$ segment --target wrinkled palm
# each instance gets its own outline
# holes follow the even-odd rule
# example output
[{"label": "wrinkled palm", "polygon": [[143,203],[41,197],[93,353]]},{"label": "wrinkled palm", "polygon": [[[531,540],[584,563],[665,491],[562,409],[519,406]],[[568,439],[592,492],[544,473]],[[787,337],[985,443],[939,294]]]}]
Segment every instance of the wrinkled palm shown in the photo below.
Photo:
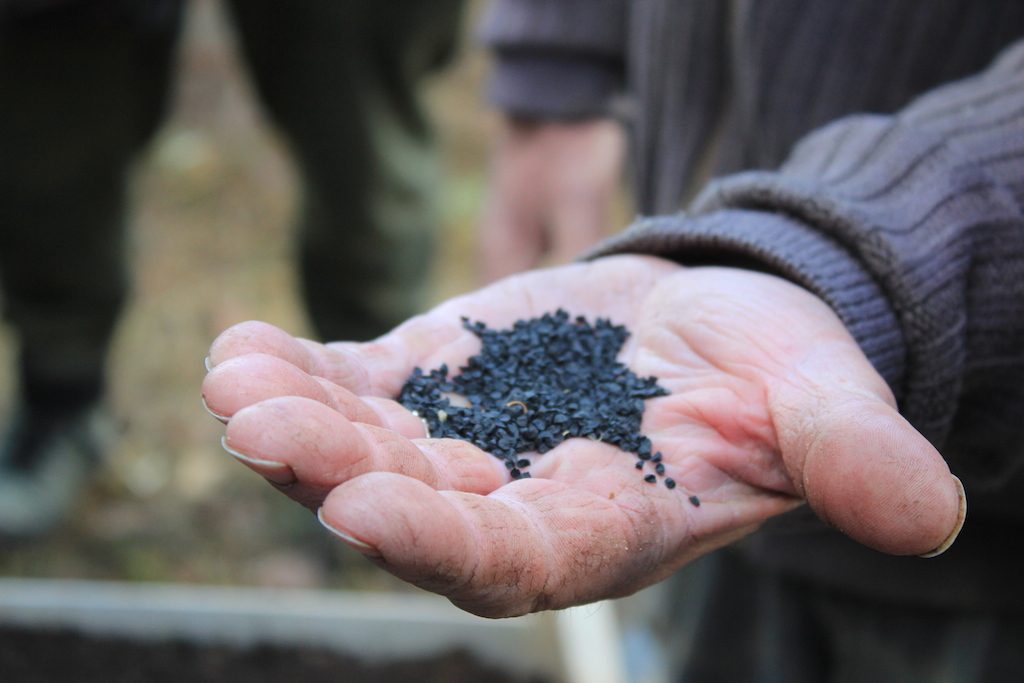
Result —
[{"label": "wrinkled palm", "polygon": [[[772,276],[725,268],[684,268],[656,258],[623,256],[518,275],[469,295],[453,299],[371,343],[320,344],[294,338],[268,324],[249,322],[230,328],[213,343],[203,395],[209,409],[227,421],[225,445],[292,498],[320,512],[322,520],[383,568],[480,615],[502,616],[626,595],[668,575],[687,561],[751,532],[764,520],[807,501],[819,516],[856,540],[886,552],[918,555],[939,546],[957,525],[960,506],[956,485],[939,453],[897,413],[890,392],[832,311],[807,291]],[[392,400],[413,367],[458,366],[479,349],[480,340],[462,327],[462,316],[500,327],[559,308],[590,318],[607,317],[633,332],[619,358],[640,376],[654,375],[670,395],[648,400],[641,430],[663,454],[666,473],[678,483],[674,490],[644,482],[624,452],[592,439],[571,439],[532,461],[532,479],[512,481],[501,462],[467,442],[426,438],[422,422]]]}]

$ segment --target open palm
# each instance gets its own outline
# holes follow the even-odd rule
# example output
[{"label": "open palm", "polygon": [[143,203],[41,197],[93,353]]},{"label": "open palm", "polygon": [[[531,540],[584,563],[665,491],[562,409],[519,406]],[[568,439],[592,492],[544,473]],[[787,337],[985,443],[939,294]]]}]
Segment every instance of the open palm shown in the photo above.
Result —
[{"label": "open palm", "polygon": [[[446,303],[371,343],[315,344],[261,323],[244,323],[227,330],[213,343],[203,394],[208,408],[227,422],[225,447],[295,500],[320,511],[322,521],[355,548],[395,575],[450,598],[458,606],[481,615],[506,616],[628,594],[664,577],[689,560],[753,531],[762,521],[806,501],[822,518],[857,540],[888,553],[921,554],[941,546],[963,520],[963,506],[956,482],[937,451],[898,415],[889,390],[831,310],[807,291],[772,276],[725,268],[686,268],[654,258],[622,256],[520,275]],[[421,421],[392,400],[413,368],[458,367],[479,350],[480,340],[461,326],[463,315],[499,329],[558,308],[590,318],[606,317],[632,331],[619,357],[636,375],[654,375],[670,395],[648,400],[641,429],[659,451],[676,489],[644,482],[630,454],[591,439],[571,439],[532,460],[532,478],[512,481],[502,462],[467,442],[427,438]]]}]

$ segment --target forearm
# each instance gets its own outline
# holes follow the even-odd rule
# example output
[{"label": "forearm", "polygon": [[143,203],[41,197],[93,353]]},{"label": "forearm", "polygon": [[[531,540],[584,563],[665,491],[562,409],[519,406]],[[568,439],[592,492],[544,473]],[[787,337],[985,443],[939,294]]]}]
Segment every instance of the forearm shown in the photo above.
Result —
[{"label": "forearm", "polygon": [[1024,226],[1021,207],[1024,187],[1024,50],[1020,44],[984,74],[931,92],[895,116],[859,116],[839,121],[805,138],[779,172],[740,174],[715,183],[692,205],[690,215],[644,220],[596,253],[635,251],[668,255],[682,262],[740,262],[784,275],[817,293],[834,308],[898,396],[903,413],[935,443],[943,443],[965,411],[989,411],[987,423],[999,424],[1001,433],[982,435],[994,442],[1019,442],[1020,416],[1024,410]]}]

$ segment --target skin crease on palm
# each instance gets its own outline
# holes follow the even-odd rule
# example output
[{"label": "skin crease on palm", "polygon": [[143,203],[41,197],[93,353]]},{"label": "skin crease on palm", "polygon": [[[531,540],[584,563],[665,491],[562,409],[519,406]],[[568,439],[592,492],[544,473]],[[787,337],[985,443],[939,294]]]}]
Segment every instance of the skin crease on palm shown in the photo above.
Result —
[{"label": "skin crease on palm", "polygon": [[[962,522],[963,509],[956,482],[939,453],[896,412],[892,395],[833,312],[811,293],[774,276],[726,268],[687,268],[653,257],[619,256],[519,275],[447,302],[369,344],[321,344],[295,338],[265,323],[247,322],[228,329],[213,342],[202,393],[208,409],[226,422],[225,447],[287,495],[320,513],[322,521],[374,562],[399,577],[446,596],[463,609],[486,616],[509,616],[629,594],[665,577],[690,560],[752,532],[764,520],[806,502],[822,518],[857,541],[884,552],[914,555],[939,547]],[[571,439],[533,461],[532,478],[512,482],[500,461],[464,441],[427,439],[421,421],[392,400],[413,367],[458,366],[479,349],[480,341],[460,325],[462,315],[498,328],[560,308],[588,318],[606,317],[632,331],[619,359],[640,376],[654,375],[671,394],[647,401],[642,427],[679,486],[673,490],[643,482],[631,455],[591,439]],[[699,508],[687,501],[691,493],[700,497]]]}]

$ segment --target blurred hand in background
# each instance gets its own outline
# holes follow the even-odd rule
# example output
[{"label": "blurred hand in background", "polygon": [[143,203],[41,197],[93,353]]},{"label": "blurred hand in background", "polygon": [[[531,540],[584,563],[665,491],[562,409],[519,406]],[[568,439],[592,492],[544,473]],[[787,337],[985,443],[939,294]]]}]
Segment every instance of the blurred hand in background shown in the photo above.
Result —
[{"label": "blurred hand in background", "polygon": [[622,173],[625,139],[621,124],[609,118],[586,119],[575,121],[543,121],[504,117],[499,138],[491,160],[491,170],[481,225],[481,273],[483,281],[487,282],[546,263],[566,263],[610,233],[614,205]]}]

